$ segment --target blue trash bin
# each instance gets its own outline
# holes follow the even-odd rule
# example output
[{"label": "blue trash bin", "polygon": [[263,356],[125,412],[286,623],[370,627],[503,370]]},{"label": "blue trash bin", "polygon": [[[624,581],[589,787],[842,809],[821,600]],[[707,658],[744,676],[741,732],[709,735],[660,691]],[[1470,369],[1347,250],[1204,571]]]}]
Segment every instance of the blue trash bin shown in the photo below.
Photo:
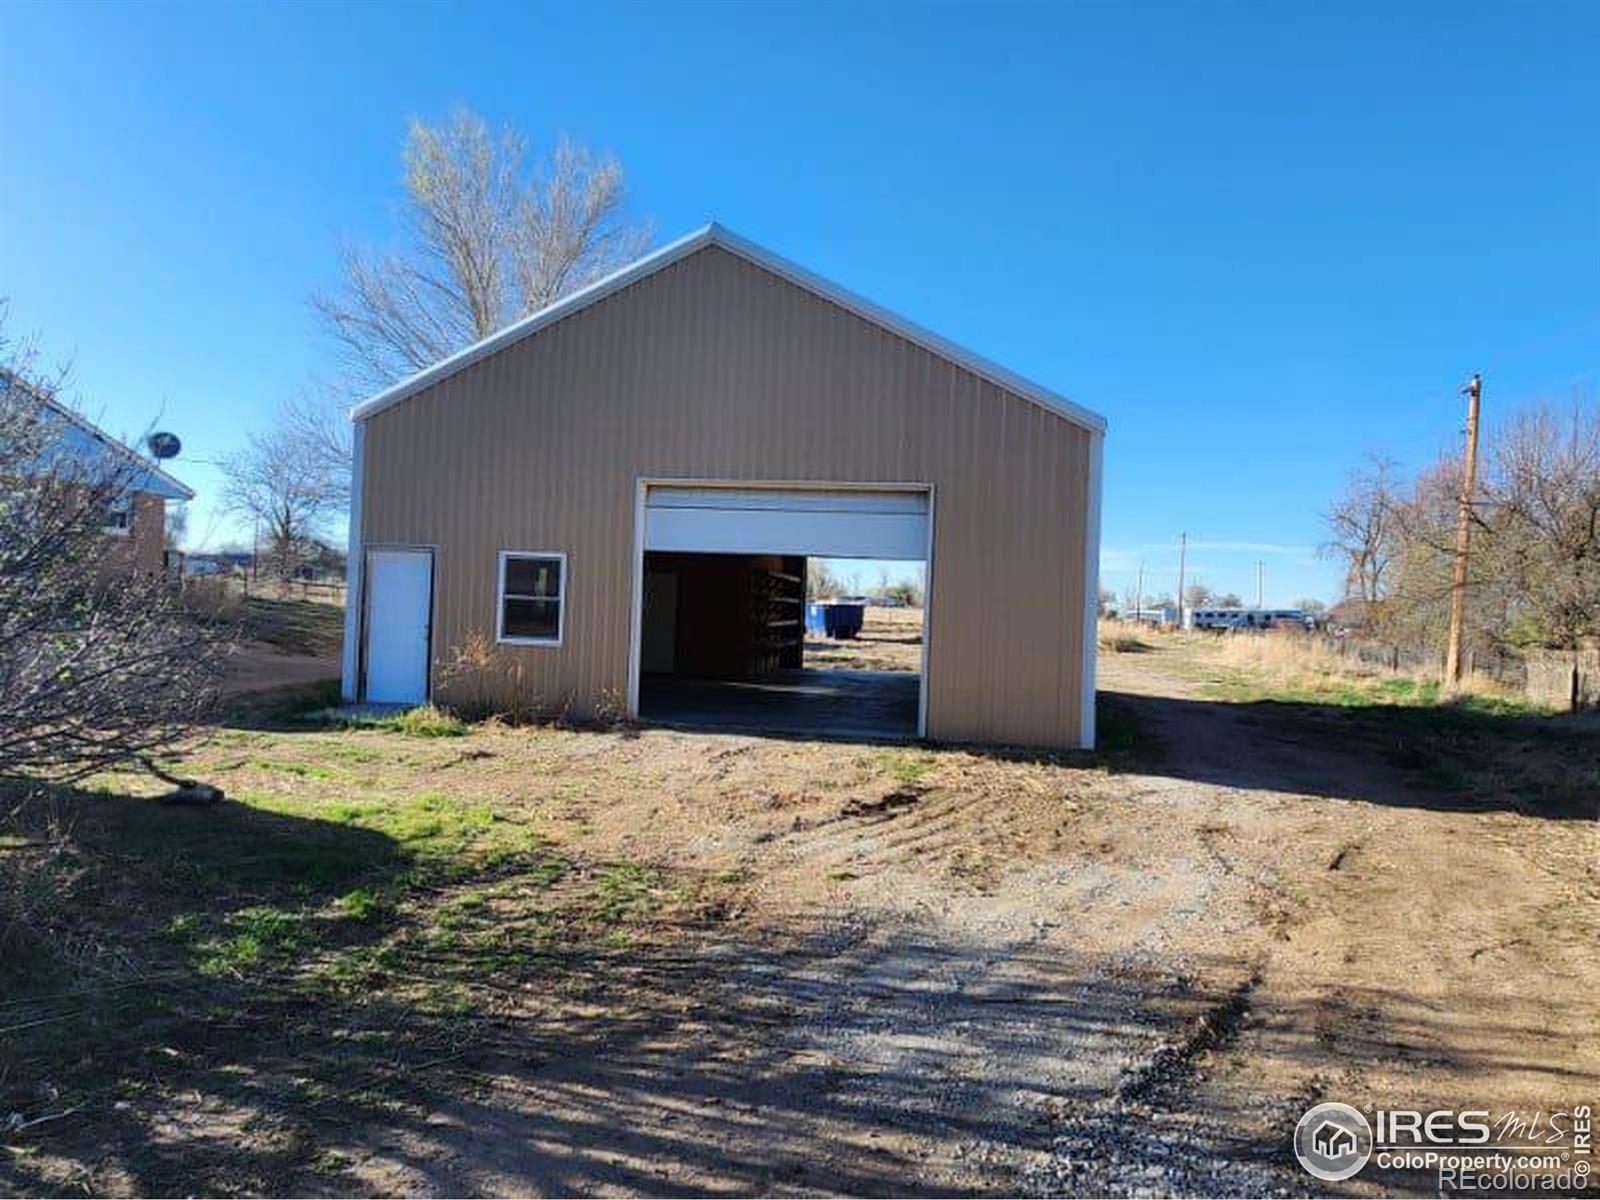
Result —
[{"label": "blue trash bin", "polygon": [[825,607],[825,623],[827,636],[838,639],[852,639],[858,635],[863,625],[865,605],[834,602]]},{"label": "blue trash bin", "polygon": [[805,626],[807,633],[821,636],[826,634],[826,622],[825,611],[828,605],[822,602],[810,602],[805,605]]}]

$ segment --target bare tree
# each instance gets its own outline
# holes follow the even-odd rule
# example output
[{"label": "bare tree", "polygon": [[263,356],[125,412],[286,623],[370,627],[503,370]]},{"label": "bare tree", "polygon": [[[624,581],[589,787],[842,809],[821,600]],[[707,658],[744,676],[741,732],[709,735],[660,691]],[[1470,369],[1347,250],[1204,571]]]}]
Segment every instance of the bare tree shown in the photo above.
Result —
[{"label": "bare tree", "polygon": [[[1600,410],[1591,400],[1563,412],[1541,405],[1516,413],[1487,439],[1482,480],[1469,508],[1475,527],[1467,578],[1466,622],[1469,641],[1495,650],[1535,644],[1570,648],[1600,636]],[[1398,645],[1439,646],[1447,626],[1461,465],[1460,455],[1446,454],[1402,487],[1384,461],[1356,476],[1330,516],[1335,536],[1328,549],[1346,559],[1349,598],[1361,601],[1366,625]]]},{"label": "bare tree", "polygon": [[1486,486],[1484,522],[1490,533],[1480,540],[1482,574],[1513,590],[1506,606],[1519,639],[1572,648],[1588,638],[1600,637],[1600,407],[1576,403],[1566,415],[1544,405],[1515,414],[1494,440]]},{"label": "bare tree", "polygon": [[632,224],[624,219],[625,186],[622,165],[613,155],[596,156],[563,135],[557,139],[550,162],[520,197],[513,251],[523,312],[535,311],[638,257],[649,242],[649,226]]},{"label": "bare tree", "polygon": [[223,631],[185,612],[173,580],[135,572],[128,561],[108,552],[104,518],[110,506],[125,497],[141,466],[113,453],[90,454],[69,445],[55,385],[34,372],[29,354],[0,338],[0,776],[71,781],[111,767],[145,763],[190,733],[214,700],[218,665],[227,645]]},{"label": "bare tree", "polygon": [[909,572],[897,578],[892,578],[887,570],[883,570],[880,575],[881,583],[873,589],[871,594],[895,600],[904,606],[914,608],[922,607],[923,601],[923,587],[919,572]]},{"label": "bare tree", "polygon": [[1207,607],[1212,603],[1213,595],[1212,589],[1203,582],[1197,580],[1186,585],[1184,592],[1184,605],[1191,609]]},{"label": "bare tree", "polygon": [[384,253],[347,247],[341,252],[345,285],[338,293],[314,295],[312,305],[348,361],[351,388],[373,390],[420,370],[635,258],[649,240],[650,229],[627,218],[623,168],[613,155],[599,156],[563,137],[558,140],[547,162],[531,173],[524,170],[525,140],[508,129],[495,136],[479,116],[462,108],[441,125],[412,121],[405,146],[401,247]]},{"label": "bare tree", "polygon": [[1231,592],[1214,597],[1214,602],[1217,607],[1230,608],[1243,608],[1244,604],[1242,597],[1236,593]]},{"label": "bare tree", "polygon": [[842,585],[823,559],[811,558],[807,560],[806,592],[808,600],[832,599],[842,594]]},{"label": "bare tree", "polygon": [[222,498],[228,509],[255,521],[266,539],[269,561],[278,576],[290,577],[307,547],[348,495],[348,474],[341,479],[329,470],[329,464],[308,453],[300,439],[283,432],[293,426],[288,416],[281,416],[277,433],[251,435],[245,449],[227,457],[222,466],[227,479]]},{"label": "bare tree", "polygon": [[[1407,490],[1391,483],[1387,486],[1385,522],[1387,553],[1377,601],[1368,605],[1368,624],[1374,631],[1394,642],[1419,646],[1442,645],[1448,621],[1453,549],[1461,474],[1460,458],[1446,453],[1416,477]],[[1485,626],[1478,616],[1482,598],[1480,568],[1486,563],[1480,554],[1468,579],[1467,621],[1469,630]]]},{"label": "bare tree", "polygon": [[330,389],[318,393],[304,392],[285,403],[280,412],[273,436],[284,444],[322,476],[330,495],[331,508],[348,508],[352,473],[352,426],[345,413],[342,399]]},{"label": "bare tree", "polygon": [[1342,559],[1345,567],[1345,598],[1357,601],[1365,608],[1379,603],[1385,595],[1390,564],[1395,552],[1393,477],[1394,465],[1389,459],[1373,457],[1366,468],[1352,474],[1343,493],[1326,517],[1332,536],[1322,549],[1324,554]]}]

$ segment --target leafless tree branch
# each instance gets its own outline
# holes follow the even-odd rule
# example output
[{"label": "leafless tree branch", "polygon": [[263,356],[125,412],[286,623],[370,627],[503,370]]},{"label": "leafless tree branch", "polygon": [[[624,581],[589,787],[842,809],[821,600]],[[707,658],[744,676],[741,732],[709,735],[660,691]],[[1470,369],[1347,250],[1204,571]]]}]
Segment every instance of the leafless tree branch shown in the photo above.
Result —
[{"label": "leafless tree branch", "polygon": [[89,456],[69,446],[54,383],[33,371],[28,350],[7,343],[0,330],[0,776],[68,781],[158,755],[189,734],[214,701],[217,674],[229,632],[185,612],[174,580],[139,573],[109,550],[104,526],[107,510],[129,492],[139,466],[117,455]]},{"label": "leafless tree branch", "polygon": [[524,139],[508,129],[494,135],[481,117],[460,109],[439,126],[413,120],[403,154],[402,246],[385,254],[346,247],[340,252],[345,284],[336,292],[313,295],[312,308],[346,360],[350,393],[373,391],[418,371],[588,283],[637,256],[651,238],[650,229],[628,218],[623,168],[614,155],[597,156],[562,136],[546,164],[528,174]]}]

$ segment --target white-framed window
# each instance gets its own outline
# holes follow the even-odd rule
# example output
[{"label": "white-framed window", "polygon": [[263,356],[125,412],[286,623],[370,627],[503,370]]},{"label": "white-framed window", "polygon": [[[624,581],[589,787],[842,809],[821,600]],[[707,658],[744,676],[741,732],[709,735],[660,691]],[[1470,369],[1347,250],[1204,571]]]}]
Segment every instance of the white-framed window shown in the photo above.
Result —
[{"label": "white-framed window", "polygon": [[560,551],[500,551],[498,565],[498,588],[497,641],[505,643],[559,646],[563,636],[567,568],[566,555]]},{"label": "white-framed window", "polygon": [[103,512],[103,532],[113,537],[128,537],[132,523],[132,499],[126,495],[109,502]]}]

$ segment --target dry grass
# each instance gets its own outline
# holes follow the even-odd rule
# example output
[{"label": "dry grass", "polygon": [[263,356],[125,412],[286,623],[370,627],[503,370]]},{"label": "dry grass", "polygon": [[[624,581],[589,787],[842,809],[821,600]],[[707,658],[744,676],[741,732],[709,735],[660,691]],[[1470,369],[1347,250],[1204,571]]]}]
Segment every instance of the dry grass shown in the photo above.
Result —
[{"label": "dry grass", "polygon": [[1448,701],[1503,711],[1532,711],[1532,707],[1521,697],[1482,673],[1469,674],[1454,690],[1447,692],[1433,673],[1396,671],[1340,655],[1328,640],[1286,629],[1257,633],[1232,633],[1216,638],[1213,660],[1231,673],[1224,686],[1229,692],[1248,691],[1251,697],[1349,704],[1389,703],[1430,705]]},{"label": "dry grass", "polygon": [[921,608],[892,608],[868,607],[865,611],[862,631],[856,639],[839,640],[808,633],[805,640],[803,663],[806,668],[915,672],[921,669],[922,641],[924,613]]},{"label": "dry grass", "polygon": [[1272,631],[1258,634],[1224,635],[1219,638],[1219,660],[1230,665],[1251,668],[1280,676],[1321,675],[1367,675],[1379,673],[1374,669],[1349,660],[1335,653],[1325,641],[1300,635],[1291,631]]},{"label": "dry grass", "polygon": [[182,594],[185,607],[194,614],[208,619],[236,622],[243,619],[246,609],[245,597],[238,589],[229,585],[225,579],[210,577],[192,577],[182,580]]},{"label": "dry grass", "polygon": [[1144,631],[1137,625],[1119,621],[1099,620],[1097,628],[1097,638],[1099,649],[1114,653],[1135,653],[1150,650],[1150,643],[1143,638]]},{"label": "dry grass", "polygon": [[222,578],[198,577],[183,580],[182,596],[185,609],[199,617],[232,625],[243,639],[267,643],[286,653],[309,655],[332,655],[338,652],[343,636],[344,609],[338,604],[292,595],[272,597],[255,590],[246,596],[235,581]]}]

